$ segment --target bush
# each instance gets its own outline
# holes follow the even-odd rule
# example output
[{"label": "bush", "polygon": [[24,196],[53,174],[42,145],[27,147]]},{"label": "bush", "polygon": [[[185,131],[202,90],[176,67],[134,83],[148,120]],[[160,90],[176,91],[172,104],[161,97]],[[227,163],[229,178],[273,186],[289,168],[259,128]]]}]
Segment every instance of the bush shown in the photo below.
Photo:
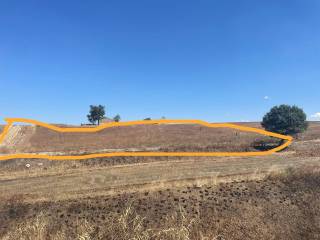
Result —
[{"label": "bush", "polygon": [[280,105],[281,106],[276,106],[271,109],[263,118],[262,125],[266,130],[279,133],[281,134],[292,135],[303,132],[307,129],[308,125],[306,121],[306,115],[302,109],[296,106]]},{"label": "bush", "polygon": [[119,122],[121,119],[120,115],[118,114],[112,119],[116,122]]}]

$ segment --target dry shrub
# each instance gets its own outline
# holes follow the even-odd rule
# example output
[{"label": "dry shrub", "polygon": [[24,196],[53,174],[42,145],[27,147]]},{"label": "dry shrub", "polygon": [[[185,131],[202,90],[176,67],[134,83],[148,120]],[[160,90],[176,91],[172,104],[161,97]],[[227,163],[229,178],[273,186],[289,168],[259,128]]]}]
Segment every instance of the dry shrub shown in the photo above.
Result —
[{"label": "dry shrub", "polygon": [[85,220],[82,222],[77,224],[77,233],[78,231],[77,238],[79,240],[89,240],[93,239],[92,236],[94,233],[94,227],[88,223],[89,222]]},{"label": "dry shrub", "polygon": [[200,219],[196,218],[187,218],[182,208],[180,206],[179,212],[178,212],[173,215],[167,216],[166,218],[166,222],[167,228],[165,228],[155,233],[152,239],[160,240],[161,239],[175,239],[180,240],[201,239],[199,238],[195,238],[194,239],[195,235],[202,236],[201,232],[198,233],[197,227],[198,223],[199,225]]},{"label": "dry shrub", "polygon": [[62,240],[69,239],[64,231],[59,231],[53,234],[50,230],[50,222],[48,218],[41,212],[32,219],[28,221],[22,222],[18,224],[10,231],[5,235],[1,237],[4,240],[43,240],[47,239],[54,240]]},{"label": "dry shrub", "polygon": [[99,239],[107,239],[114,240],[118,239],[139,240],[159,240],[163,239],[170,240],[178,240],[205,239],[205,237],[198,231],[197,226],[199,219],[193,219],[187,218],[184,214],[182,209],[175,214],[167,216],[165,222],[165,226],[159,229],[152,229],[144,227],[144,222],[145,218],[143,218],[136,213],[130,205],[120,214],[115,216],[111,219],[110,224],[102,231],[105,232],[101,235],[100,233]]},{"label": "dry shrub", "polygon": [[[198,228],[199,219],[189,219],[184,215],[182,210],[173,215],[167,216],[166,221],[166,227],[159,229],[151,229],[145,228],[143,224],[145,219],[137,214],[130,205],[122,213],[116,214],[111,218],[109,224],[103,227],[98,232],[95,227],[86,220],[80,221],[77,224],[77,234],[75,239],[82,240],[104,239],[109,240],[120,240],[124,239],[129,240],[160,240],[164,239],[169,240],[187,240],[196,239],[203,240],[210,239],[202,235]],[[41,213],[31,221],[21,223],[3,237],[2,240],[38,240],[51,239],[55,240],[74,239],[70,236],[67,236],[66,231],[61,230],[53,234],[50,231],[50,220]]]},{"label": "dry shrub", "polygon": [[151,234],[151,230],[143,227],[144,218],[136,214],[130,205],[120,214],[115,215],[111,220],[109,225],[105,226],[103,230],[102,239],[107,239],[114,240],[118,239],[139,240],[145,240],[150,239]]},{"label": "dry shrub", "polygon": [[43,214],[41,212],[40,214],[36,216],[34,220],[29,222],[24,222],[19,224],[15,227],[14,231],[9,232],[8,234],[4,236],[3,240],[18,240],[16,239],[23,240],[41,240],[45,239],[47,222]]}]

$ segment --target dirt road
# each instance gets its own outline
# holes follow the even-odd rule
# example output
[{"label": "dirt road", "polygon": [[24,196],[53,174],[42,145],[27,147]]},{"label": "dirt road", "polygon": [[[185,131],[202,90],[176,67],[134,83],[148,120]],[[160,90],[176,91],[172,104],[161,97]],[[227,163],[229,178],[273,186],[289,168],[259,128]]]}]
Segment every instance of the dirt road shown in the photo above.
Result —
[{"label": "dirt road", "polygon": [[292,166],[296,167],[305,164],[320,164],[320,157],[310,157],[304,158],[295,156],[288,153],[279,153],[270,156],[242,158],[238,157],[202,158],[184,159],[173,161],[167,161],[143,163],[95,168],[90,168],[70,169],[66,171],[62,171],[43,173],[36,175],[31,175],[27,173],[14,175],[10,174],[0,174],[0,195],[6,198],[10,198],[14,195],[24,194],[31,200],[45,200],[70,199],[86,195],[91,196],[103,194],[146,189],[163,188],[175,185],[193,184],[197,182],[199,184],[210,181],[218,181],[228,179],[237,179],[241,176],[247,176],[251,177],[273,170],[280,170]]}]

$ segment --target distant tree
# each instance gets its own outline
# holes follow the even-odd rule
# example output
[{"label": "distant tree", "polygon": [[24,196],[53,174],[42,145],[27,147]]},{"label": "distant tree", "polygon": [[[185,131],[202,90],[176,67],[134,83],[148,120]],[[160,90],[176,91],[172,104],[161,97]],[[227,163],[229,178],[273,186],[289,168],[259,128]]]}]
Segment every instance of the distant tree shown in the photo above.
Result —
[{"label": "distant tree", "polygon": [[308,126],[306,119],[306,115],[302,109],[296,106],[280,105],[281,106],[276,106],[271,109],[263,118],[263,120],[261,124],[266,130],[283,134],[290,135],[294,135],[302,132],[306,130]]},{"label": "distant tree", "polygon": [[151,120],[151,118],[149,117],[147,118],[143,119],[145,120]]},{"label": "distant tree", "polygon": [[90,105],[90,110],[88,115],[87,116],[88,120],[93,124],[97,124],[95,123],[97,122],[99,126],[101,120],[105,117],[105,107],[101,105],[95,106],[97,105]]},{"label": "distant tree", "polygon": [[112,119],[116,122],[119,122],[121,119],[120,115],[118,114]]},{"label": "distant tree", "polygon": [[167,118],[164,116],[162,116],[161,119],[163,119],[163,120]]}]

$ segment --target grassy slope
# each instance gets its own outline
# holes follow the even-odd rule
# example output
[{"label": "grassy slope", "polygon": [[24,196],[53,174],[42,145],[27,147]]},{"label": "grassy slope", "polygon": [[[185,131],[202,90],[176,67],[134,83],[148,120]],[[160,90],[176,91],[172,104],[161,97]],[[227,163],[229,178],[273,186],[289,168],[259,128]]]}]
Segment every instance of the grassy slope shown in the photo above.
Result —
[{"label": "grassy slope", "polygon": [[32,136],[25,138],[29,141],[23,141],[11,147],[13,151],[22,152],[59,152],[82,151],[90,152],[105,149],[148,148],[152,147],[161,148],[166,151],[235,151],[250,151],[254,150],[251,146],[255,140],[264,137],[264,135],[225,128],[209,128],[198,125],[145,125],[139,126],[115,127],[103,130],[96,133],[60,133],[41,127],[36,127],[35,131]]},{"label": "grassy slope", "polygon": [[[42,127],[36,127],[35,131],[29,131],[22,133],[17,137],[21,138],[21,134],[33,134],[24,138],[28,141],[19,141],[13,146],[9,146],[9,150],[15,152],[70,152],[74,151],[91,152],[107,149],[146,148],[161,148],[162,151],[250,151],[254,150],[251,145],[256,139],[260,139],[262,135],[224,128],[213,129],[197,125],[147,125],[143,126],[116,127],[104,130],[100,132],[87,134],[88,133],[58,133]],[[311,123],[308,131],[300,136],[298,140],[311,140],[320,137],[320,123]],[[260,123],[236,123],[248,126],[260,128]]]}]

